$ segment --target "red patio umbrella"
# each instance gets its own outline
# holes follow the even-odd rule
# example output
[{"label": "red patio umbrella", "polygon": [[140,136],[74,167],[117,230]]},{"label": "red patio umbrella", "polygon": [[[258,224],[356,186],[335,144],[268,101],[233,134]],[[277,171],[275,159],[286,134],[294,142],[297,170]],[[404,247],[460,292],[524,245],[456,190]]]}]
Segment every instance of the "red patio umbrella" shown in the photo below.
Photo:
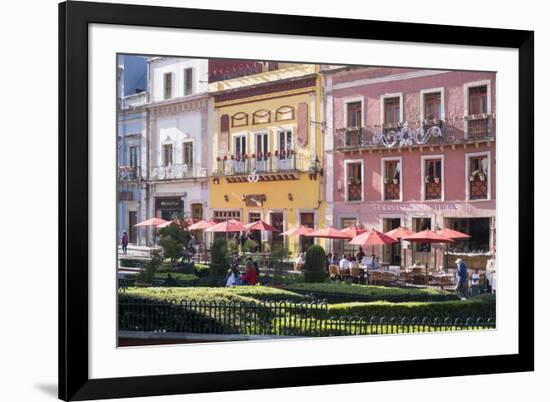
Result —
[{"label": "red patio umbrella", "polygon": [[167,221],[160,218],[155,217],[138,223],[133,226],[139,227],[146,226],[148,226],[157,227],[162,224],[171,223],[171,221]]},{"label": "red patio umbrella", "polygon": [[[387,235],[399,240],[401,243],[401,240],[405,237],[412,236],[415,232],[403,226],[399,226],[399,227],[389,231],[385,233]],[[403,266],[406,266],[406,252],[403,253],[404,257]]]},{"label": "red patio umbrella", "polygon": [[399,226],[401,227],[396,228],[385,233],[387,235],[396,239],[401,240],[405,237],[411,236],[411,235],[415,234],[415,232],[403,226]]},{"label": "red patio umbrella", "polygon": [[189,226],[188,230],[204,230],[214,226],[219,223],[214,220],[201,220]]},{"label": "red patio umbrella", "polygon": [[472,237],[471,236],[465,233],[448,228],[444,228],[437,231],[437,235],[438,234],[442,235],[452,240],[468,239]]},{"label": "red patio umbrella", "polygon": [[230,219],[219,223],[209,228],[205,229],[205,232],[240,232],[248,229],[239,221],[234,219]]},{"label": "red patio umbrella", "polygon": [[[448,228],[444,228],[444,229],[437,230],[437,233],[447,237],[452,240],[462,240],[471,238],[471,236],[465,233]],[[448,246],[446,246],[446,248],[445,252],[447,252],[448,248]],[[445,265],[446,267],[446,262]]]},{"label": "red patio umbrella", "polygon": [[368,230],[369,231],[359,235],[354,238],[350,241],[350,244],[363,246],[386,245],[392,244],[398,242],[398,240],[379,231],[375,229]]},{"label": "red patio umbrella", "polygon": [[153,235],[155,239],[155,245],[156,243],[156,228],[161,226],[159,225],[170,224],[171,222],[172,221],[167,221],[163,219],[154,217],[150,219],[140,222],[133,226],[140,227],[145,227],[150,226],[154,228]]},{"label": "red patio umbrella", "polygon": [[261,220],[257,220],[259,221],[252,222],[245,225],[244,225],[248,230],[265,231],[278,232],[278,230],[272,226]]},{"label": "red patio umbrella", "polygon": [[320,229],[316,231],[313,231],[305,235],[307,237],[312,237],[332,239],[347,239],[347,240],[351,239],[350,235],[348,234],[343,233],[339,230],[332,227],[328,227],[326,228]]},{"label": "red patio umbrella", "polygon": [[[429,229],[422,231],[406,237],[402,239],[410,242],[423,243],[450,243],[453,241],[448,237],[443,235]],[[426,279],[427,281],[428,269],[428,264],[426,264]],[[434,251],[434,268],[436,263],[435,261],[436,255]]]},{"label": "red patio umbrella", "polygon": [[305,225],[300,225],[294,228],[293,228],[281,233],[282,236],[289,236],[294,235],[301,236],[305,235],[314,231],[315,230]]},{"label": "red patio umbrella", "polygon": [[196,221],[192,218],[187,218],[183,220],[178,218],[171,220],[157,226],[159,228],[167,227],[173,223],[183,227],[191,225]]},{"label": "red patio umbrella", "polygon": [[340,232],[345,234],[349,236],[350,238],[354,238],[361,234],[366,232],[367,230],[357,225],[353,225],[346,228],[340,230]]},{"label": "red patio umbrella", "polygon": [[[263,231],[278,232],[278,230],[272,226],[261,220],[257,220],[259,221],[252,222],[245,225],[244,226],[249,230],[259,231]],[[263,251],[263,244],[260,244],[260,251]]]}]

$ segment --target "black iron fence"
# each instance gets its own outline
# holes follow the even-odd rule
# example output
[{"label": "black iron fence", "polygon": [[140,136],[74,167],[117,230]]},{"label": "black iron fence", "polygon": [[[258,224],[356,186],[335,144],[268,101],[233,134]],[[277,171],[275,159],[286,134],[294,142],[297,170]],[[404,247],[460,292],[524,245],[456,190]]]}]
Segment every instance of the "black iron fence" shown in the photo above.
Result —
[{"label": "black iron fence", "polygon": [[360,317],[354,316],[330,317],[326,303],[311,302],[305,303],[279,302],[244,303],[239,302],[189,301],[161,301],[121,296],[119,300],[119,331],[133,331],[179,333],[260,335],[299,336],[317,337],[345,335],[390,334],[406,333],[495,329],[495,321],[491,318],[455,317],[425,318],[416,317],[410,318],[388,317]]}]

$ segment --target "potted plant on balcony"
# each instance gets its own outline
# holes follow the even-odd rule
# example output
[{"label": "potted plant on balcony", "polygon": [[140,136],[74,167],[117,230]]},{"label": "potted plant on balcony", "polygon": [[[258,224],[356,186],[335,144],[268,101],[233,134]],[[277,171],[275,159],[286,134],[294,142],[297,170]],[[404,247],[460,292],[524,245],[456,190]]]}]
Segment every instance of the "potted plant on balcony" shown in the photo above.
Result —
[{"label": "potted plant on balcony", "polygon": [[479,175],[480,182],[481,180],[482,182],[485,181],[485,177],[486,178],[485,174],[481,173]]},{"label": "potted plant on balcony", "polygon": [[430,181],[430,176],[426,175],[424,179],[426,184],[428,184]]},{"label": "potted plant on balcony", "polygon": [[399,179],[398,178],[394,178],[393,180],[393,184],[396,185],[399,183]]},{"label": "potted plant on balcony", "polygon": [[469,177],[469,181],[472,182],[474,181],[475,177],[474,175],[470,175]]},{"label": "potted plant on balcony", "polygon": [[434,177],[434,182],[438,184],[440,182],[440,178],[438,177]]},{"label": "potted plant on balcony", "polygon": [[389,182],[389,178],[385,177],[387,178],[384,178],[384,184],[388,184]]}]

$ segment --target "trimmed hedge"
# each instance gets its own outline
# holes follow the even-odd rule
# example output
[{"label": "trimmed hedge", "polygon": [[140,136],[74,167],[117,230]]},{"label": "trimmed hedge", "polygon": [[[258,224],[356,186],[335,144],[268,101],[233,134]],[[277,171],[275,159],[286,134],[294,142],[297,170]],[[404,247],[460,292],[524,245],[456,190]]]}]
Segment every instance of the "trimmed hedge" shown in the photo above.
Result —
[{"label": "trimmed hedge", "polygon": [[156,279],[163,279],[163,280],[167,278],[168,274],[175,280],[179,282],[195,282],[199,279],[196,275],[178,272],[157,272],[154,277]]},{"label": "trimmed hedge", "polygon": [[434,301],[448,301],[457,300],[457,296],[454,293],[439,289],[428,288],[424,289],[407,289],[394,287],[372,286],[342,283],[291,283],[283,287],[287,290],[298,293],[310,295],[318,299],[326,299],[328,303],[365,302],[377,301],[400,302],[408,302],[415,301],[419,302]]},{"label": "trimmed hedge", "polygon": [[462,300],[439,302],[412,302],[394,303],[383,301],[365,303],[355,302],[357,303],[336,304],[328,306],[328,312],[329,316],[339,316],[376,317],[385,317],[389,319],[393,317],[406,318],[411,319],[415,317],[421,319],[425,317],[431,318],[460,317],[477,317],[487,318],[496,316],[496,298],[491,295],[482,295],[466,300]]},{"label": "trimmed hedge", "polygon": [[208,265],[195,263],[194,266],[194,274],[199,277],[202,278],[208,277],[210,272],[210,266]]},{"label": "trimmed hedge", "polygon": [[150,260],[147,258],[136,258],[126,257],[122,257],[120,258],[119,259],[119,265],[120,267],[133,268],[144,268],[147,263]]},{"label": "trimmed hedge", "polygon": [[160,301],[174,301],[178,302],[182,300],[240,302],[285,301],[299,302],[307,300],[306,296],[284,290],[269,287],[259,286],[239,286],[237,287],[220,288],[212,287],[151,287],[147,288],[129,287],[119,293],[123,296],[157,300]]}]

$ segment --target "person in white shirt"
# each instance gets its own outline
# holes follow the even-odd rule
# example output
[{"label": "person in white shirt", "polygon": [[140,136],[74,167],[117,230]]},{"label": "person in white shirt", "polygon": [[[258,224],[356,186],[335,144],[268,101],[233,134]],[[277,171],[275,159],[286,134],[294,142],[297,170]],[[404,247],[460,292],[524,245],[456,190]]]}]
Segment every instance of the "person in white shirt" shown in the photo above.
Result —
[{"label": "person in white shirt", "polygon": [[299,254],[295,262],[295,263],[294,267],[295,271],[301,271],[305,263],[305,261],[303,253],[299,253]]},{"label": "person in white shirt", "polygon": [[339,266],[342,273],[344,273],[349,269],[349,265],[350,263],[347,257],[348,256],[343,255],[339,262]]}]

